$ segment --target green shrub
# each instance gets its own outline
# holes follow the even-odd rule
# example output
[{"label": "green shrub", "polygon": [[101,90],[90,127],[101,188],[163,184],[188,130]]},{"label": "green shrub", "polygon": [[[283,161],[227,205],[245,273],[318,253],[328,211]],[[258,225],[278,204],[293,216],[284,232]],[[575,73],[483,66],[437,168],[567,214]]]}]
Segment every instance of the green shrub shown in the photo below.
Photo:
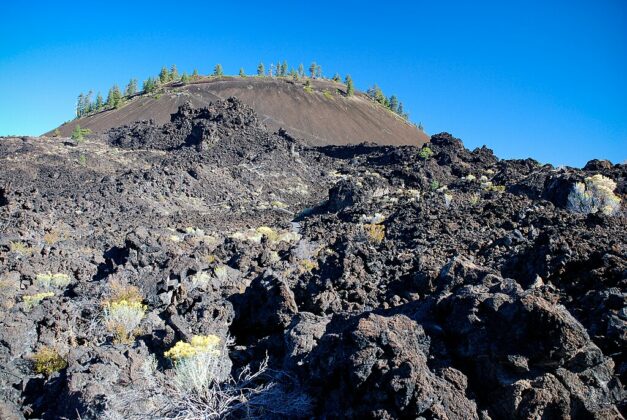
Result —
[{"label": "green shrub", "polygon": [[84,140],[84,136],[87,135],[92,134],[92,132],[89,128],[83,129],[81,128],[79,124],[77,124],[74,129],[71,136],[72,139],[75,140],[79,141],[79,142]]},{"label": "green shrub", "polygon": [[421,159],[426,160],[432,157],[434,153],[429,147],[425,146],[421,148],[418,154],[418,155]]}]

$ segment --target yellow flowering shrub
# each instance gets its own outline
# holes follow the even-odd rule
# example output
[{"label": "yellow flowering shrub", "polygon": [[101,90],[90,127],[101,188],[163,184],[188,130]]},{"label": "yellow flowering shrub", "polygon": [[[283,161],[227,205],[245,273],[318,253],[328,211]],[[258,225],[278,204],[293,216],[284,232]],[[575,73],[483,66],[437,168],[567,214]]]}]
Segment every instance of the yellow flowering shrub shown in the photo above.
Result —
[{"label": "yellow flowering shrub", "polygon": [[169,350],[164,353],[164,356],[175,361],[193,357],[201,353],[214,353],[219,354],[220,352],[217,348],[221,340],[218,336],[214,335],[202,336],[194,335],[189,343],[184,341],[179,341]]},{"label": "yellow flowering shrub", "polygon": [[43,347],[35,353],[32,357],[35,372],[41,374],[48,376],[67,367],[67,362],[55,349],[48,347]]},{"label": "yellow flowering shrub", "polygon": [[31,308],[36,305],[40,303],[43,300],[47,298],[55,296],[54,292],[43,292],[33,295],[26,295],[22,298],[26,305]]},{"label": "yellow flowering shrub", "polygon": [[122,343],[131,343],[137,333],[137,328],[141,322],[148,307],[142,303],[142,295],[137,287],[117,282],[110,283],[111,295],[109,299],[103,302],[104,319],[107,330],[113,334],[115,342]]},{"label": "yellow flowering shrub", "polygon": [[41,273],[36,275],[35,283],[39,286],[45,289],[55,288],[58,289],[63,289],[69,285],[71,281],[69,275],[61,273],[57,273],[53,274],[49,273]]},{"label": "yellow flowering shrub", "polygon": [[365,224],[364,229],[366,234],[371,241],[377,243],[381,243],[385,237],[385,226],[378,224]]}]

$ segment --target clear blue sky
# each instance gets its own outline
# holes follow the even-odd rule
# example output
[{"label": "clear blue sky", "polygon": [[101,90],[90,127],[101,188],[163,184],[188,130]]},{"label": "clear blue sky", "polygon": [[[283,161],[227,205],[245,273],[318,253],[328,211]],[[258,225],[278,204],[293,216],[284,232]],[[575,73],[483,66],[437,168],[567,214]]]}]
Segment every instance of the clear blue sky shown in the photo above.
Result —
[{"label": "clear blue sky", "polygon": [[592,158],[606,158],[618,163],[627,159],[627,4],[626,0],[494,1],[328,2],[259,1],[205,2],[188,1],[148,2],[1,2],[0,17],[0,134],[40,134],[73,117],[75,98],[81,91],[100,90],[104,95],[114,82],[123,87],[132,76],[142,80],[157,73],[162,65],[177,64],[179,71],[197,69],[208,74],[219,61],[227,73],[236,73],[240,66],[252,74],[260,60],[268,63],[286,59],[290,65],[318,61],[326,75],[351,73],[358,88],[363,90],[377,82],[387,94],[397,93],[414,122],[422,122],[428,134],[447,131],[462,139],[468,148],[487,145],[503,158],[532,157],[542,162],[580,166]]}]

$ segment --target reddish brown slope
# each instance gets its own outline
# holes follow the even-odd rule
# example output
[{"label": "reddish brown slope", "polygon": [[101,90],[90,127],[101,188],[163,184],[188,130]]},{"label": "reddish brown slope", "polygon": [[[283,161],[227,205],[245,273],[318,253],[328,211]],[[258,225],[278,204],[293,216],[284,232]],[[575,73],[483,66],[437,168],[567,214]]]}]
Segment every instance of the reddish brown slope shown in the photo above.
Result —
[{"label": "reddish brown slope", "polygon": [[314,92],[309,93],[304,90],[304,83],[286,79],[258,78],[235,78],[226,77],[218,79],[212,78],[184,86],[171,86],[161,93],[137,96],[117,110],[105,111],[69,122],[59,127],[62,135],[70,135],[76,124],[100,133],[114,127],[141,120],[152,119],[160,123],[169,122],[169,116],[184,102],[191,101],[194,106],[203,106],[214,100],[235,96],[252,107],[263,119],[265,124],[272,129],[284,128],[293,135],[315,145],[342,144],[352,144],[367,141],[391,145],[421,144],[429,140],[427,135],[380,105],[370,100],[366,95],[359,93],[351,97],[344,96],[344,85],[330,81],[313,81]]}]

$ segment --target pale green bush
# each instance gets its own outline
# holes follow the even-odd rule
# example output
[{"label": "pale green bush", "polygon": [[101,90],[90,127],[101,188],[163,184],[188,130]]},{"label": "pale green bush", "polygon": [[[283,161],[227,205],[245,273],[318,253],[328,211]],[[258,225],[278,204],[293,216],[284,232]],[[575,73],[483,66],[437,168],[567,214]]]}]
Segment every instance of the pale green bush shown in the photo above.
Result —
[{"label": "pale green bush", "polygon": [[610,216],[617,214],[620,210],[621,202],[621,198],[615,194],[616,184],[613,180],[597,173],[595,176],[585,178],[583,182],[579,182],[575,183],[568,197],[568,209],[578,213],[587,214],[600,212],[603,214]]},{"label": "pale green bush", "polygon": [[57,273],[53,274],[49,273],[41,273],[36,275],[35,284],[40,287],[44,289],[65,289],[69,285],[71,281],[69,275],[61,273]]}]

